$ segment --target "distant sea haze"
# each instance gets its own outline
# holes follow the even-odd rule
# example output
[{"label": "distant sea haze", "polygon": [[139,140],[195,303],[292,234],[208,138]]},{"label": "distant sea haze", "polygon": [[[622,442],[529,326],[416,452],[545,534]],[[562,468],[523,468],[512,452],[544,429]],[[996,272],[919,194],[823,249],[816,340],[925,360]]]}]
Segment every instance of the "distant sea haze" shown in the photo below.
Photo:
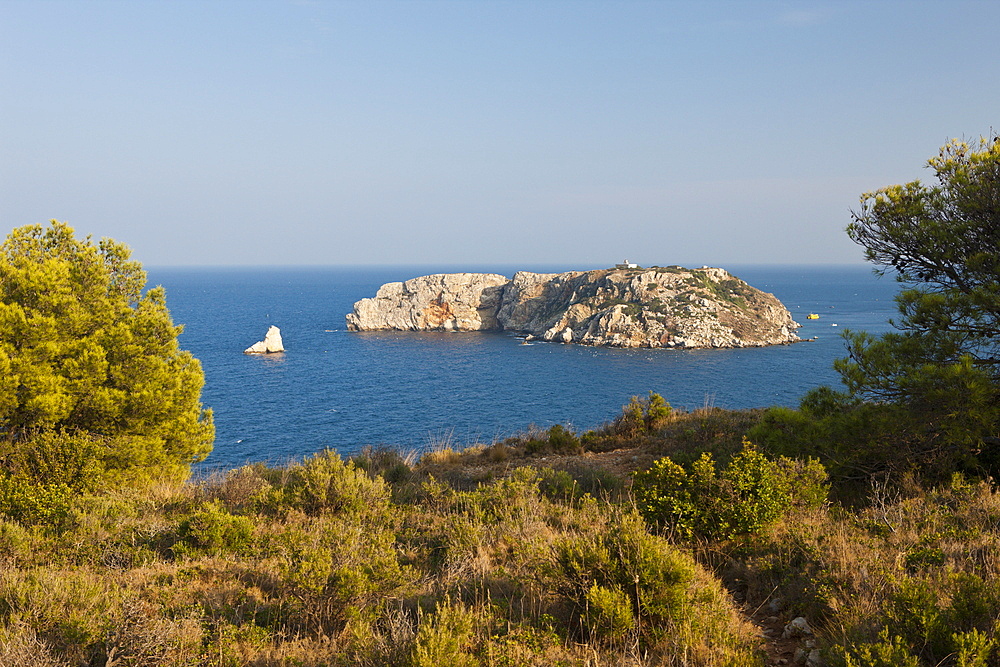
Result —
[{"label": "distant sea haze", "polygon": [[[445,442],[457,447],[503,438],[534,425],[567,424],[580,431],[613,419],[630,396],[658,392],[676,407],[690,410],[707,405],[729,408],[795,406],[806,391],[821,384],[840,385],[831,363],[846,354],[840,332],[847,328],[877,333],[888,330],[898,284],[888,278],[876,279],[869,266],[730,266],[723,267],[753,286],[778,296],[801,325],[800,338],[817,340],[785,346],[723,350],[628,350],[545,343],[526,344],[508,333],[346,332],[344,318],[357,300],[373,295],[382,283],[455,270],[438,267],[207,269],[149,269],[150,285],[163,284],[174,321],[185,326],[179,343],[200,359],[206,375],[203,403],[215,411],[216,448],[199,470],[226,469],[257,461],[280,463],[330,447],[347,456],[370,444],[418,451]],[[242,351],[262,337],[271,324],[280,327],[286,353],[275,355],[244,355]],[[512,275],[515,270],[557,270],[549,268],[484,266],[481,271]]]}]

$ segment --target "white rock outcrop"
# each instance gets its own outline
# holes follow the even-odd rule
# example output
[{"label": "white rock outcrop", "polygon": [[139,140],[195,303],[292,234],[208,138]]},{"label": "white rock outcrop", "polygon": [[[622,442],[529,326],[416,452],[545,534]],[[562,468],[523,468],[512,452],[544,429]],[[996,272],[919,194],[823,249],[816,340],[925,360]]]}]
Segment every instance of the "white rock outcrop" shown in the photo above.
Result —
[{"label": "white rock outcrop", "polygon": [[259,341],[243,351],[246,354],[263,354],[285,352],[280,332],[280,330],[277,326],[271,325],[268,330],[263,341]]},{"label": "white rock outcrop", "polygon": [[346,319],[349,330],[387,329],[421,331],[506,330],[549,341],[619,347],[726,348],[783,344],[800,340],[794,332],[798,325],[777,298],[754,288],[720,268],[685,269],[680,267],[656,267],[648,269],[625,268],[545,274],[518,271],[511,280],[496,274],[439,274],[381,286],[375,297],[358,301]]},{"label": "white rock outcrop", "polygon": [[363,299],[354,304],[354,312],[346,316],[348,330],[357,331],[385,329],[419,331],[441,330],[446,331],[494,330],[498,328],[496,316],[503,289],[509,279],[498,274],[459,273],[455,274],[436,274],[383,285],[373,298]]}]

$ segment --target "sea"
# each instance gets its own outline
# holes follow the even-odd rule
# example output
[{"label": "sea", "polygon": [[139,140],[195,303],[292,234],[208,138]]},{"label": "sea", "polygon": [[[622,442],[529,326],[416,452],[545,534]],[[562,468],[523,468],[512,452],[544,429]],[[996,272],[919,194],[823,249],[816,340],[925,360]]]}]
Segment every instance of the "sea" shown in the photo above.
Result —
[{"label": "sea", "polygon": [[[201,361],[206,379],[201,401],[213,410],[217,437],[212,454],[195,468],[200,475],[256,462],[280,465],[330,447],[347,457],[367,446],[388,446],[409,454],[447,446],[458,448],[487,443],[558,423],[583,432],[613,419],[630,397],[659,393],[674,407],[690,411],[706,406],[733,409],[797,405],[804,392],[821,385],[840,386],[833,362],[847,354],[841,334],[846,329],[878,333],[890,330],[899,285],[889,277],[877,278],[868,265],[748,266],[723,267],[753,286],[776,295],[793,314],[804,342],[763,348],[688,350],[617,349],[525,341],[504,332],[348,332],[344,320],[356,300],[372,296],[382,284],[434,273],[474,270],[512,276],[515,270],[564,271],[574,267],[540,266],[435,267],[431,266],[288,268],[148,268],[149,285],[164,285],[173,321],[184,326],[179,343]],[[271,324],[280,327],[286,353],[245,356],[243,350],[262,338]]]}]

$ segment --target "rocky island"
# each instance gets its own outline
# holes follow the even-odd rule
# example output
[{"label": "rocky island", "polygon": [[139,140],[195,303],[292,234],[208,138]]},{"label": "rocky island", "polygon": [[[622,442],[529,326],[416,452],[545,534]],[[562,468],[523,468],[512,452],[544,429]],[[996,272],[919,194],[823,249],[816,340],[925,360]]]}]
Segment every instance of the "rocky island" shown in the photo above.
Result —
[{"label": "rocky island", "polygon": [[619,268],[546,274],[518,271],[511,280],[500,274],[463,273],[430,275],[383,285],[374,297],[358,301],[346,319],[350,331],[384,330],[423,331],[509,331],[548,341],[601,346],[663,348],[731,348],[784,344],[800,340],[794,332],[799,326],[785,307],[775,296],[758,290],[720,268],[686,269],[678,266],[643,268]]}]

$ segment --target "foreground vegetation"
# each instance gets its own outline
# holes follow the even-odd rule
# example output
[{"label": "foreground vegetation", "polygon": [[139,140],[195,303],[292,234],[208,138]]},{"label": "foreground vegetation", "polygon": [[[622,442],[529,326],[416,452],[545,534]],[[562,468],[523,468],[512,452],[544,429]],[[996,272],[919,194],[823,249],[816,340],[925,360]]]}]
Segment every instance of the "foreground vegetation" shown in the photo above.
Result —
[{"label": "foreground vegetation", "polygon": [[[672,411],[655,396],[626,407],[622,416],[599,431],[579,435],[561,426],[462,451],[439,449],[414,460],[388,449],[368,450],[348,461],[329,451],[283,467],[248,466],[211,479],[182,484],[174,481],[77,495],[56,511],[19,516],[9,493],[0,526],[0,665],[764,665],[819,651],[828,665],[996,665],[1000,600],[1000,495],[989,483],[956,476],[943,485],[873,483],[855,508],[827,501],[822,465],[771,456],[743,440],[767,421],[768,411]],[[780,642],[783,625],[803,615],[816,634]],[[629,469],[659,462],[636,476]]]}]

